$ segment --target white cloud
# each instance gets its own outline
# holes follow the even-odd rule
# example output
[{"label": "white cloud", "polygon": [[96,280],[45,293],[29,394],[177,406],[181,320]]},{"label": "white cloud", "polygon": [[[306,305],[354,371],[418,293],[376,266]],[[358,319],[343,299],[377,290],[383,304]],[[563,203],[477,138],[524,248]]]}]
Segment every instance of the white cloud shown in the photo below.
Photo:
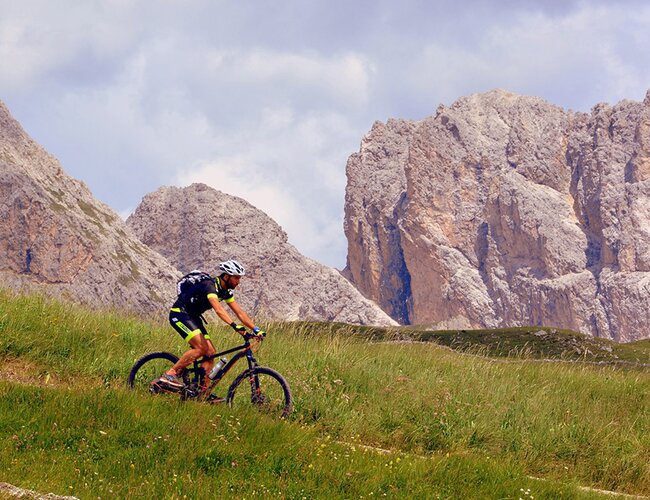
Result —
[{"label": "white cloud", "polygon": [[[292,89],[307,89],[311,92],[329,96],[333,100],[356,106],[365,104],[368,100],[369,66],[360,56],[351,53],[326,57],[316,53],[307,54],[299,53],[282,53],[266,50],[254,50],[249,52],[232,54],[230,65],[224,69],[243,81],[255,81],[287,85]],[[222,65],[225,66],[225,60],[221,59]]]},{"label": "white cloud", "polygon": [[[487,25],[475,45],[451,44],[436,40],[422,48],[412,59],[403,73],[408,75],[406,86],[411,88],[421,103],[431,95],[432,109],[436,98],[448,104],[462,95],[489,90],[498,87],[525,94],[542,96],[552,103],[587,112],[596,102],[607,101],[612,103],[625,98],[642,99],[650,82],[650,54],[645,49],[650,43],[650,7],[641,7],[632,13],[628,7],[617,5],[591,5],[583,2],[580,7],[562,16],[552,16],[538,11],[518,13],[514,20]],[[420,105],[423,114],[433,112]]]},{"label": "white cloud", "polygon": [[106,74],[135,42],[140,32],[137,21],[138,10],[135,4],[123,3],[115,9],[115,2],[75,2],[65,7],[65,2],[26,1],[22,2],[3,2],[0,6],[0,60],[2,64],[0,75],[0,87],[6,90],[20,91],[40,89],[44,79],[50,80],[50,84],[65,82],[69,85],[76,85]]}]

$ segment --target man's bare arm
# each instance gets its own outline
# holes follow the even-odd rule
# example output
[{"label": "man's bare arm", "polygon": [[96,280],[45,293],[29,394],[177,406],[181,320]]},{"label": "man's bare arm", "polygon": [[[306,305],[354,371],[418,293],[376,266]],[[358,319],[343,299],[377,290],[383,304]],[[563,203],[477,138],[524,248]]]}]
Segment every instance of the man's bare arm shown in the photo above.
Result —
[{"label": "man's bare arm", "polygon": [[233,301],[228,304],[233,313],[238,317],[242,324],[252,330],[256,326],[251,319],[236,301]]},{"label": "man's bare arm", "polygon": [[230,325],[233,321],[231,317],[223,307],[218,299],[215,294],[215,296],[208,296],[208,299],[213,309],[219,318],[223,320],[226,323]]}]

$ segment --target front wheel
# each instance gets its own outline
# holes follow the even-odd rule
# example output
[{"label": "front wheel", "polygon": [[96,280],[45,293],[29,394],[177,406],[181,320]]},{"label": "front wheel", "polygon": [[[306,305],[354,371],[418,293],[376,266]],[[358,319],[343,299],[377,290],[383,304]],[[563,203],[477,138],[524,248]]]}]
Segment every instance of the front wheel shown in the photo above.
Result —
[{"label": "front wheel", "polygon": [[228,389],[227,402],[231,408],[242,408],[251,404],[263,412],[275,416],[285,418],[292,412],[292,400],[291,391],[288,384],[281,374],[271,368],[261,367],[256,367],[240,373]]},{"label": "front wheel", "polygon": [[[133,390],[143,393],[156,393],[160,392],[156,385],[152,386],[152,382],[157,379],[177,362],[179,358],[173,354],[166,352],[153,352],[142,357],[135,363],[130,372],[128,379],[128,387]],[[182,377],[186,384],[190,381],[186,370],[184,371]]]}]

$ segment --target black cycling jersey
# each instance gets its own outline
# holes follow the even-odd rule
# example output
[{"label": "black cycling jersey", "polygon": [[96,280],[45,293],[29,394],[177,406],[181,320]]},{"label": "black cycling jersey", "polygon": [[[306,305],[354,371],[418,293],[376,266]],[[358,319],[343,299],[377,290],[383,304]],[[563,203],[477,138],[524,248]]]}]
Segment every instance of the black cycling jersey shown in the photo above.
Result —
[{"label": "black cycling jersey", "polygon": [[229,303],[234,301],[234,290],[221,287],[219,278],[215,279],[207,279],[200,282],[195,285],[188,291],[178,296],[172,307],[185,310],[187,314],[195,318],[207,311],[212,307],[208,299],[211,296],[216,296],[219,301],[223,301]]}]

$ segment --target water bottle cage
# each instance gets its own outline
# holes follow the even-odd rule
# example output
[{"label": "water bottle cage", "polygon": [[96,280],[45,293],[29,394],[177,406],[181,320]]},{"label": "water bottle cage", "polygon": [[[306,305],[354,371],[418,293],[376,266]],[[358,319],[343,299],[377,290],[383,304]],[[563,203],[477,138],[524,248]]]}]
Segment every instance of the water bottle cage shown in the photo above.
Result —
[{"label": "water bottle cage", "polygon": [[227,359],[225,358],[221,358],[215,365],[209,374],[208,377],[213,380],[219,377],[227,363]]}]

